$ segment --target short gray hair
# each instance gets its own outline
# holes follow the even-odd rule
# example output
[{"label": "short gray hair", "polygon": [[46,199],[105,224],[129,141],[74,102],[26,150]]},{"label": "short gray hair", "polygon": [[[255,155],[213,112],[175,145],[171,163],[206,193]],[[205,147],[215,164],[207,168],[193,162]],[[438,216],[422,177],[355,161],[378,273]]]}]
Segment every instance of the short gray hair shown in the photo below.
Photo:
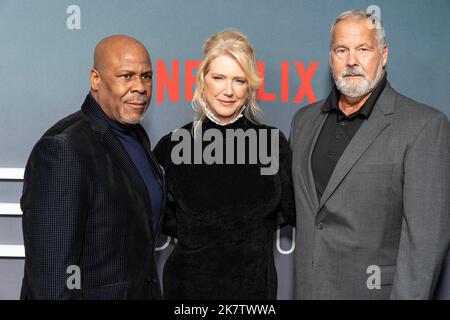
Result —
[{"label": "short gray hair", "polygon": [[341,21],[348,20],[362,20],[370,18],[375,20],[377,24],[376,31],[376,37],[378,44],[379,49],[382,50],[387,43],[385,37],[386,37],[384,28],[380,19],[379,18],[361,10],[350,10],[342,13],[336,18],[331,28],[330,33],[330,51],[333,43],[333,39],[334,29],[336,24]]}]

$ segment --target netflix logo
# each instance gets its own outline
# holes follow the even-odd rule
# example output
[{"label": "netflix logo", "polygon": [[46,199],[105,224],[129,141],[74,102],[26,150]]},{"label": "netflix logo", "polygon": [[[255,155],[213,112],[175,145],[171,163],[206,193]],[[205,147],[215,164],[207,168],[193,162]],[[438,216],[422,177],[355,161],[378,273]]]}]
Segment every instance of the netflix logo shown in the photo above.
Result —
[{"label": "netflix logo", "polygon": [[[277,92],[266,88],[264,80],[258,92],[257,97],[259,101],[277,101],[286,103],[291,102],[298,104],[302,103],[305,98],[309,104],[317,101],[311,83],[319,63],[315,61],[306,66],[300,61],[296,61],[292,63],[285,61],[281,63],[280,76],[280,90]],[[166,97],[171,102],[179,102],[182,96],[185,101],[191,101],[193,98],[197,69],[200,65],[201,61],[195,60],[186,60],[182,66],[179,60],[173,60],[170,64],[170,68],[164,60],[156,60],[156,103],[160,104],[165,102]],[[294,77],[301,81],[298,89],[294,92],[289,92],[289,87],[290,81],[293,81]],[[258,61],[258,70],[261,77],[265,80],[265,61]],[[180,80],[180,72],[184,72],[184,85]]]}]

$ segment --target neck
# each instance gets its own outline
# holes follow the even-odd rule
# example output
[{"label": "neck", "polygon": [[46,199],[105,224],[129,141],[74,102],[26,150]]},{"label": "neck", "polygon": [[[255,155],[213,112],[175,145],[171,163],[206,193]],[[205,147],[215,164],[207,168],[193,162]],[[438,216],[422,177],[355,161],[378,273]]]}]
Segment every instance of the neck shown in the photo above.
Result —
[{"label": "neck", "polygon": [[243,117],[243,112],[246,107],[242,107],[239,113],[234,117],[229,120],[225,120],[220,119],[216,116],[214,114],[207,106],[205,112],[207,117],[213,122],[222,126],[224,126],[233,123],[238,120],[242,115]]},{"label": "neck", "polygon": [[339,100],[339,109],[347,116],[359,110],[364,104],[370,96],[372,93],[372,91],[361,97],[352,97],[346,96],[342,94]]}]

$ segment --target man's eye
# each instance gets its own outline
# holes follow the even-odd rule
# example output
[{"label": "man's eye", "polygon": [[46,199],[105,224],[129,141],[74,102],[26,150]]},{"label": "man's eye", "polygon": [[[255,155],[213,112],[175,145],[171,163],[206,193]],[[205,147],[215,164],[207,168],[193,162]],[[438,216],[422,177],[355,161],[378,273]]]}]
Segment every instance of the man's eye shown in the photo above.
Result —
[{"label": "man's eye", "polygon": [[146,80],[151,80],[152,79],[152,75],[148,74],[147,75],[143,75],[142,78]]},{"label": "man's eye", "polygon": [[130,79],[131,77],[131,75],[129,74],[125,74],[121,75],[121,78],[126,79]]}]

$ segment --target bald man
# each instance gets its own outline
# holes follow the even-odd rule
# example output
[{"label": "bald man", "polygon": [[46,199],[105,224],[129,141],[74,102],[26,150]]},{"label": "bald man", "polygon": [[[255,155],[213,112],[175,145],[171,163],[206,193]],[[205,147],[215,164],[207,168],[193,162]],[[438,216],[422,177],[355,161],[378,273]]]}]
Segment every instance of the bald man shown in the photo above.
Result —
[{"label": "bald man", "polygon": [[79,111],[61,120],[48,130],[33,148],[26,167],[21,204],[23,215],[23,231],[25,250],[25,270],[20,299],[159,299],[161,295],[154,255],[156,241],[159,233],[164,203],[165,185],[163,174],[152,153],[147,134],[139,123],[150,103],[152,92],[152,69],[150,57],[145,47],[137,40],[127,36],[117,35],[102,39],[95,48],[93,67],[90,74],[91,89]]}]

